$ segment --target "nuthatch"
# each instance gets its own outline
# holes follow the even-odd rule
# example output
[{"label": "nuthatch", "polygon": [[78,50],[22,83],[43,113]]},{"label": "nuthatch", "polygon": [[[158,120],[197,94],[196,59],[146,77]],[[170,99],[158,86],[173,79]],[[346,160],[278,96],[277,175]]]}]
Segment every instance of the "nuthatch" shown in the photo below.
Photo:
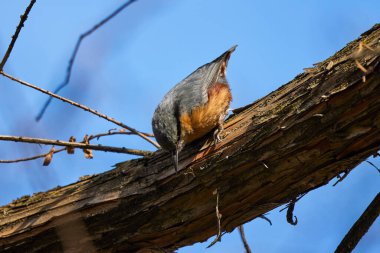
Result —
[{"label": "nuthatch", "polygon": [[215,142],[221,141],[220,134],[223,129],[224,118],[227,114],[232,97],[229,85],[226,78],[226,72],[228,61],[230,56],[237,46],[235,45],[213,61],[200,67],[175,86],[168,92],[155,110],[152,121],[152,126],[155,138],[164,150],[171,152],[174,160],[174,165],[176,172],[178,169],[178,155],[184,146],[189,143],[202,137],[214,129],[214,138]]}]

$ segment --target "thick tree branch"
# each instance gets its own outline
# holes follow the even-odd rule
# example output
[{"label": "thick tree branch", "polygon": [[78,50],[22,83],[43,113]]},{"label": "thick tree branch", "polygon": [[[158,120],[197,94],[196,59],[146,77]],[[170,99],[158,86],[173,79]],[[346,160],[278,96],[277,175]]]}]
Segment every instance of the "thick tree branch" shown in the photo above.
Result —
[{"label": "thick tree branch", "polygon": [[[224,140],[212,147],[211,136],[188,147],[180,154],[180,173],[175,173],[169,153],[158,151],[153,156],[121,163],[114,169],[67,186],[20,199],[0,209],[0,251],[5,252],[43,251],[47,252],[62,251],[66,241],[59,231],[64,227],[69,234],[75,234],[77,228],[70,226],[80,221],[83,225],[80,230],[86,232],[66,252],[72,252],[82,247],[85,242],[91,242],[98,252],[134,252],[147,249],[173,250],[183,246],[203,241],[218,233],[215,220],[215,188],[219,195],[218,209],[222,215],[220,225],[222,232],[227,232],[309,191],[327,183],[343,171],[350,170],[370,156],[376,153],[380,146],[380,60],[378,54],[367,52],[356,59],[351,56],[359,50],[359,42],[363,41],[371,48],[379,48],[380,30],[379,24],[328,59],[267,96],[240,110],[239,114],[231,116],[225,125]],[[366,74],[358,66],[355,59],[366,69]]]}]

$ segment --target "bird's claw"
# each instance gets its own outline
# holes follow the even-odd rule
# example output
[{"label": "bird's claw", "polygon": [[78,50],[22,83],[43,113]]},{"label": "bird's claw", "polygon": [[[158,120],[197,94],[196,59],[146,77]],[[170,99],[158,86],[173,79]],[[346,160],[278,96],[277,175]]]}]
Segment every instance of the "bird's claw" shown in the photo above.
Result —
[{"label": "bird's claw", "polygon": [[219,129],[216,129],[213,135],[214,141],[214,145],[216,145],[216,144],[221,142],[222,141],[221,132]]}]

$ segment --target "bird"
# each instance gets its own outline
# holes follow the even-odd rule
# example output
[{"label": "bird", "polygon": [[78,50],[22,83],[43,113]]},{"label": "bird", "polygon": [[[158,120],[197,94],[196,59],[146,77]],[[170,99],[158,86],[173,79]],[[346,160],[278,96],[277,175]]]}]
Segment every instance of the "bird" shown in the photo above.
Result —
[{"label": "bird", "polygon": [[198,68],[184,79],[173,87],[163,98],[155,110],[152,119],[152,127],[154,135],[161,148],[170,153],[171,153],[175,170],[178,173],[178,162],[179,152],[187,145],[213,131],[214,143],[221,142],[221,134],[225,117],[228,113],[229,106],[232,100],[232,96],[230,87],[226,77],[227,66],[230,57],[238,45],[234,45],[214,60]]}]

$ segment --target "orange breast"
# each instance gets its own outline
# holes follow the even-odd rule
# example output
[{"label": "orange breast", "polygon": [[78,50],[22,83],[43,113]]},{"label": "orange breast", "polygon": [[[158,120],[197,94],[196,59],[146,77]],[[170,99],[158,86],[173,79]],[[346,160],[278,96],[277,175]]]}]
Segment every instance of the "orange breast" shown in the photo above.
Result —
[{"label": "orange breast", "polygon": [[210,87],[208,91],[208,102],[205,104],[200,106],[193,109],[190,115],[186,113],[180,116],[181,134],[186,144],[202,137],[208,133],[213,129],[218,126],[221,115],[225,115],[225,113],[228,108],[232,98],[229,86],[226,84],[216,83]]}]

